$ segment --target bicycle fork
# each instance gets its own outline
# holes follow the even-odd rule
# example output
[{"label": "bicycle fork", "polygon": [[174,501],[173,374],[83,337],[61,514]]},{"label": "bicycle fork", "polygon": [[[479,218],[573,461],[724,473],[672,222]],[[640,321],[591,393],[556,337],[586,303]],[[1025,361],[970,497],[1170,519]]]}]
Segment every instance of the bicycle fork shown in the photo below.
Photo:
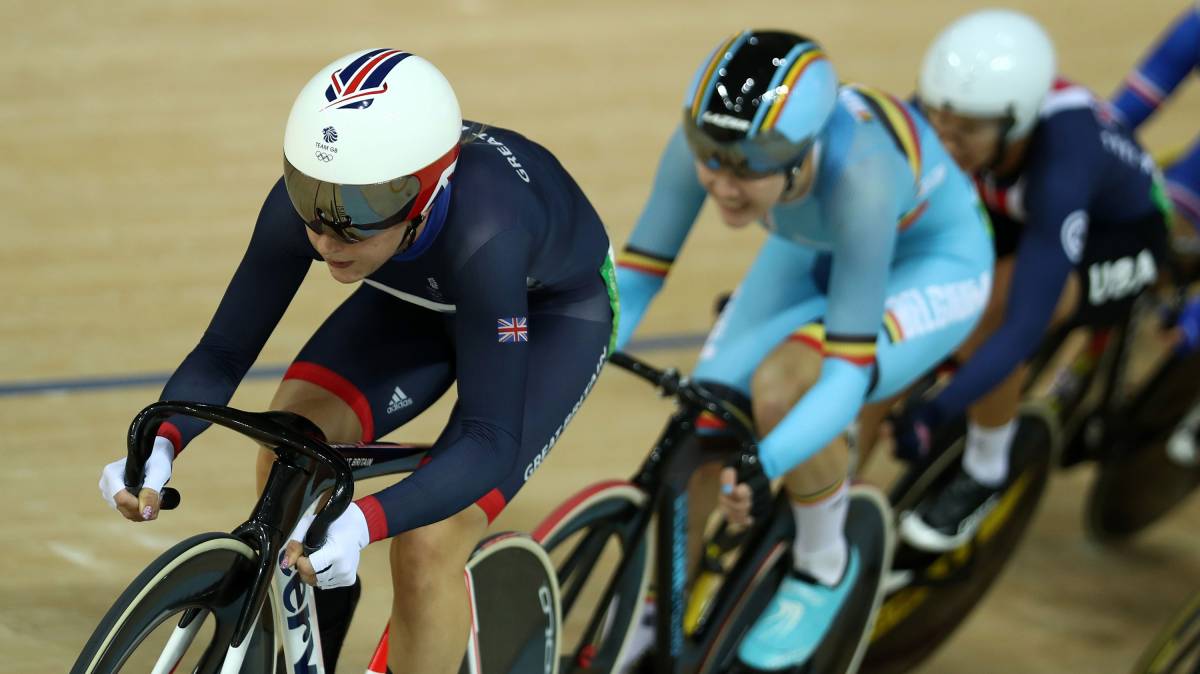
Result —
[{"label": "bicycle fork", "polygon": [[207,612],[202,609],[197,608],[186,611],[174,629],[167,643],[152,669],[150,674],[168,674],[174,671],[204,622]]},{"label": "bicycle fork", "polygon": [[[295,568],[284,570],[276,562],[271,587],[271,600],[276,609],[276,630],[279,635],[288,672],[296,674],[325,674],[322,646],[319,636],[319,625],[313,588],[303,582]],[[305,514],[312,514],[318,505],[314,502]],[[281,550],[276,561],[280,562],[287,551]]]},{"label": "bicycle fork", "polygon": [[319,626],[312,588],[301,581],[299,574],[292,569],[285,571],[277,568],[272,582],[272,602],[283,610],[279,613],[277,629],[281,637],[285,661],[290,672],[306,674],[321,674],[325,672],[322,648],[319,637]]},{"label": "bicycle fork", "polygon": [[[170,674],[174,673],[205,621],[208,611],[198,608],[188,609],[176,625],[162,652],[151,670],[151,674]],[[222,662],[221,674],[239,674],[251,642],[251,638],[245,638],[238,645],[229,647]],[[323,671],[312,670],[311,674],[323,674]]]}]

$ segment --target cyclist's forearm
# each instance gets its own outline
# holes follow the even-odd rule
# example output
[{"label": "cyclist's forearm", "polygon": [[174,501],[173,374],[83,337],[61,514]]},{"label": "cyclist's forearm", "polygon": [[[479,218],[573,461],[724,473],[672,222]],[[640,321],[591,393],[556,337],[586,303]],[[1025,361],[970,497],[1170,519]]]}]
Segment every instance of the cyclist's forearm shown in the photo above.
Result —
[{"label": "cyclist's forearm", "polygon": [[660,290],[693,225],[707,194],[696,177],[692,158],[681,129],[676,128],[661,158],[650,195],[624,248],[617,257],[617,274],[621,308],[617,347],[622,348],[626,345],[653,297]]},{"label": "cyclist's forearm", "polygon": [[[185,359],[169,379],[160,396],[160,400],[182,400],[215,404],[227,404],[254,360],[227,344],[217,336],[207,332],[199,344]],[[178,453],[193,439],[208,427],[209,423],[192,417],[174,416],[163,423],[157,434],[170,440]]]},{"label": "cyclist's forearm", "polygon": [[1192,7],[1174,23],[1171,28],[1128,76],[1120,90],[1114,95],[1113,102],[1118,112],[1130,128],[1137,128],[1168,98],[1181,81],[1200,63],[1200,10]]},{"label": "cyclist's forearm", "polygon": [[[175,371],[162,392],[161,399],[224,404],[229,401],[238,385],[257,357],[300,286],[316,254],[310,244],[280,179],[264,202],[248,247],[199,343]],[[159,434],[172,440],[177,452],[209,425],[193,418],[171,418]]]},{"label": "cyclist's forearm", "polygon": [[617,349],[624,349],[654,298],[662,287],[665,279],[665,272],[661,274],[632,268],[623,264],[617,268],[620,309],[617,344]]},{"label": "cyclist's forearm", "polygon": [[951,382],[930,404],[934,420],[938,422],[955,416],[1000,384],[1026,359],[1036,350],[1049,326],[1072,268],[1058,244],[1036,243],[1032,234],[1023,241],[1016,261],[1006,304],[1003,324],[990,336],[958,371]]},{"label": "cyclist's forearm", "polygon": [[518,452],[518,440],[495,425],[464,419],[462,435],[443,449],[436,447],[431,453],[432,459],[404,480],[375,494],[356,500],[367,520],[372,542],[444,520],[472,505],[497,487],[510,472]]}]

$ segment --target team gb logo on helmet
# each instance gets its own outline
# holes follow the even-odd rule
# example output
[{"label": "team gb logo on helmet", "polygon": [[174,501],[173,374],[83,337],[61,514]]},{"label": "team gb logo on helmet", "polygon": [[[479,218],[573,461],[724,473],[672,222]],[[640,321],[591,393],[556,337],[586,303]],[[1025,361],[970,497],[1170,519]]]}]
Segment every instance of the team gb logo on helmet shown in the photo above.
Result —
[{"label": "team gb logo on helmet", "polygon": [[365,109],[371,105],[375,97],[386,92],[388,88],[385,78],[396,65],[411,55],[400,50],[384,49],[376,49],[363,54],[344,68],[336,70],[331,74],[331,83],[324,93],[328,103],[324,110],[333,107],[339,109]]}]

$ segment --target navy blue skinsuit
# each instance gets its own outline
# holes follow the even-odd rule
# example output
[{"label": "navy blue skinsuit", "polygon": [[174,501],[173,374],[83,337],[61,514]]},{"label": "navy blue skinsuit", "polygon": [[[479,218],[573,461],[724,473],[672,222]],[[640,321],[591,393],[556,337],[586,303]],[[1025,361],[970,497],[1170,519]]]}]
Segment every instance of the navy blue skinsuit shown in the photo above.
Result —
[{"label": "navy blue skinsuit", "polygon": [[[285,376],[322,386],[346,402],[360,419],[364,443],[387,434],[421,413],[457,381],[458,400],[451,418],[430,454],[431,459],[406,480],[358,501],[368,521],[372,541],[442,520],[477,502],[492,520],[536,469],[591,388],[608,352],[617,312],[609,242],[600,219],[577,184],[548,150],[510,130],[467,123],[460,157],[448,192],[438,197],[425,229],[410,249],[388,261],[331,314],[300,353]],[[178,368],[162,392],[162,398],[226,403],[282,316],[314,260],[319,260],[280,180],[267,195],[247,251],[201,341]],[[178,417],[163,424],[158,434],[171,439],[178,451],[207,426],[203,422]]]}]

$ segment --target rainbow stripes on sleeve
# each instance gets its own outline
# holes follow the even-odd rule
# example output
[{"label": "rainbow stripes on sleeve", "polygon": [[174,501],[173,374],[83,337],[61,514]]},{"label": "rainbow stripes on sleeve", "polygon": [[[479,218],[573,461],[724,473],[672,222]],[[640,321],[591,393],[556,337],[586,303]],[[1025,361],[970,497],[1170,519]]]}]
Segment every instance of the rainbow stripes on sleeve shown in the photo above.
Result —
[{"label": "rainbow stripes on sleeve", "polygon": [[617,257],[617,266],[637,271],[660,278],[666,277],[674,261],[674,257],[660,256],[631,246],[627,246]]}]

